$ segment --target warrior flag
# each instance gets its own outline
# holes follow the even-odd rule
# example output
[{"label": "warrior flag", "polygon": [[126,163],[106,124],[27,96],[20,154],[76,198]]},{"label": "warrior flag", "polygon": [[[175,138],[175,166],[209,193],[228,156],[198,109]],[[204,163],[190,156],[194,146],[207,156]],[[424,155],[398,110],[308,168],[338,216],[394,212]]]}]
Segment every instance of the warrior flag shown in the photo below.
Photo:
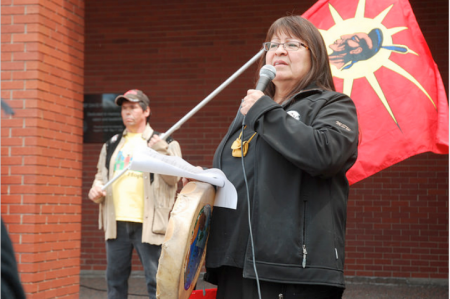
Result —
[{"label": "warrior flag", "polygon": [[318,28],[324,39],[327,49],[336,89],[350,96],[357,107],[360,132],[359,154],[355,165],[348,171],[347,177],[351,185],[373,174],[414,155],[430,151],[439,154],[448,154],[448,101],[440,74],[413,13],[411,6],[407,0],[320,0],[302,15],[309,20]]}]

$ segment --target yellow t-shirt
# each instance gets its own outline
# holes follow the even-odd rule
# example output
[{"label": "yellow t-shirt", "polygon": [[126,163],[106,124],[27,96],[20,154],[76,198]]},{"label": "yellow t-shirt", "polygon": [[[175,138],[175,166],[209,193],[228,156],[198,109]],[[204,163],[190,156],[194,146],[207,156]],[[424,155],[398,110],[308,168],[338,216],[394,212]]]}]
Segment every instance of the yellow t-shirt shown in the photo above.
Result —
[{"label": "yellow t-shirt", "polygon": [[[144,191],[143,172],[128,170],[118,179],[112,184],[113,192],[113,197],[115,209],[116,219],[118,221],[143,222],[144,202]],[[114,176],[123,169],[128,166],[132,160],[134,149],[147,146],[147,142],[142,137],[142,133],[129,133],[129,131],[125,137],[125,142],[118,154],[114,166]]]}]

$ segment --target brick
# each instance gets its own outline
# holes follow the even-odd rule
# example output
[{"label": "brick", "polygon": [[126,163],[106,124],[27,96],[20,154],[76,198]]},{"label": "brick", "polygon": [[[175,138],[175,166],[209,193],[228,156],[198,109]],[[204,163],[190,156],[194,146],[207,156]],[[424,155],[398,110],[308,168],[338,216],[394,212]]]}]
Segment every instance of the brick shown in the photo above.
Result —
[{"label": "brick", "polygon": [[2,200],[2,204],[20,204],[22,199],[22,196],[15,194],[6,194],[2,192],[2,196],[1,194]]},{"label": "brick", "polygon": [[4,128],[19,127],[23,127],[23,120],[15,118],[8,119],[2,118],[1,123],[2,127]]},{"label": "brick", "polygon": [[[20,176],[5,176],[7,177],[2,177],[2,184],[9,185],[17,184],[21,184],[22,182],[22,177]],[[3,162],[3,159],[2,160]]]},{"label": "brick", "polygon": [[[15,15],[14,18],[14,24],[20,24],[39,23],[39,16],[37,15]],[[37,40],[38,39],[34,40],[37,41]]]},{"label": "brick", "polygon": [[19,215],[2,215],[2,218],[5,223],[12,224],[20,224],[21,222],[21,216]]},{"label": "brick", "polygon": [[[12,98],[15,99],[20,99],[20,100],[33,98],[33,99],[37,97],[38,93],[39,92],[32,90],[28,90],[30,91],[14,91],[12,94]],[[16,117],[20,117],[22,115],[17,115],[19,112],[24,113],[26,112],[24,111],[17,111],[16,114]]]},{"label": "brick", "polygon": [[28,8],[28,6],[35,4],[40,4],[40,1],[38,0],[14,0],[14,4],[17,5],[26,5],[27,9],[27,13],[29,13]]},{"label": "brick", "polygon": [[14,56],[14,61],[27,61],[36,60],[40,61],[44,60],[44,56],[42,53],[34,52],[27,52],[25,53],[15,53]]},{"label": "brick", "polygon": [[37,79],[41,76],[39,71],[32,71],[26,70],[28,71],[20,72],[14,72],[13,75],[13,79],[18,80],[36,79]]},{"label": "brick", "polygon": [[[23,15],[24,13],[24,7],[18,6],[3,6],[3,3],[2,5],[2,9],[1,14],[2,12],[2,17],[3,19],[3,15]],[[3,29],[2,30],[3,32]]]},{"label": "brick", "polygon": [[25,32],[25,28],[24,25],[5,25],[1,27],[1,30],[2,34],[5,33],[23,33]]},{"label": "brick", "polygon": [[13,41],[14,43],[21,42],[35,42],[40,40],[43,38],[42,34],[38,33],[28,33],[26,34],[14,34],[13,37]]},{"label": "brick", "polygon": [[12,24],[12,16],[8,15],[6,15],[2,14],[1,17],[1,24],[4,25]]},{"label": "brick", "polygon": [[[6,71],[11,70],[9,71],[16,70],[24,70],[24,63],[22,62],[3,62],[2,65],[2,71]],[[4,84],[2,81],[2,85]]]},{"label": "brick", "polygon": [[10,34],[5,34],[7,33],[3,34],[2,32],[1,36],[1,40],[2,44],[7,43],[11,43],[12,41],[12,35]]},{"label": "brick", "polygon": [[13,81],[7,82],[9,81],[3,81],[1,87],[5,89],[11,89],[9,90],[18,89],[24,89],[25,86],[25,82],[21,81]]},{"label": "brick", "polygon": [[[7,53],[2,53],[1,57],[1,61],[11,61],[12,59],[12,53],[11,53],[5,52]],[[6,78],[2,76],[2,80],[5,80]],[[3,81],[2,84],[3,86]]]}]

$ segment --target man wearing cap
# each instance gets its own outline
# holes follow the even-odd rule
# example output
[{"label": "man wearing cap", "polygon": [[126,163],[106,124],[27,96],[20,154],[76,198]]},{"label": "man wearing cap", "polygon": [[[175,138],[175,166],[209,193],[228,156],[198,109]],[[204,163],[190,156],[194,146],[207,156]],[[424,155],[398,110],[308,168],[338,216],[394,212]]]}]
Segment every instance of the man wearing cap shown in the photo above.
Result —
[{"label": "man wearing cap", "polygon": [[103,192],[102,187],[130,163],[133,157],[133,151],[139,147],[147,146],[161,154],[181,157],[181,150],[178,142],[169,137],[164,140],[151,128],[148,121],[151,113],[149,99],[142,91],[133,89],[115,99],[116,104],[121,107],[121,115],[126,128],[122,134],[117,134],[103,145],[97,166],[98,170],[92,187],[89,193],[89,198],[99,205],[99,228],[103,228],[105,232],[107,259],[107,265],[106,276],[108,288],[108,298],[128,298],[128,281],[131,271],[132,250],[136,249],[144,269],[149,298],[156,298],[156,274],[161,250],[161,246],[167,226],[170,211],[173,206],[179,178],[170,176],[128,170]]}]

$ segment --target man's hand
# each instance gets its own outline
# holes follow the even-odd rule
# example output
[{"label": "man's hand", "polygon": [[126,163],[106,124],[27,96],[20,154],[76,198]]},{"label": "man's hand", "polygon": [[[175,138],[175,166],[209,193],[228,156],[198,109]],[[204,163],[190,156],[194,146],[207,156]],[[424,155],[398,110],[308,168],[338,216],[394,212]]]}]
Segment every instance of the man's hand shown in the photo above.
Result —
[{"label": "man's hand", "polygon": [[148,144],[148,147],[152,148],[154,145],[162,140],[159,136],[159,135],[154,134],[151,138]]},{"label": "man's hand", "polygon": [[99,199],[106,196],[106,191],[102,191],[102,187],[98,186],[94,186],[89,192],[88,196],[89,198],[90,199],[95,202]]}]

